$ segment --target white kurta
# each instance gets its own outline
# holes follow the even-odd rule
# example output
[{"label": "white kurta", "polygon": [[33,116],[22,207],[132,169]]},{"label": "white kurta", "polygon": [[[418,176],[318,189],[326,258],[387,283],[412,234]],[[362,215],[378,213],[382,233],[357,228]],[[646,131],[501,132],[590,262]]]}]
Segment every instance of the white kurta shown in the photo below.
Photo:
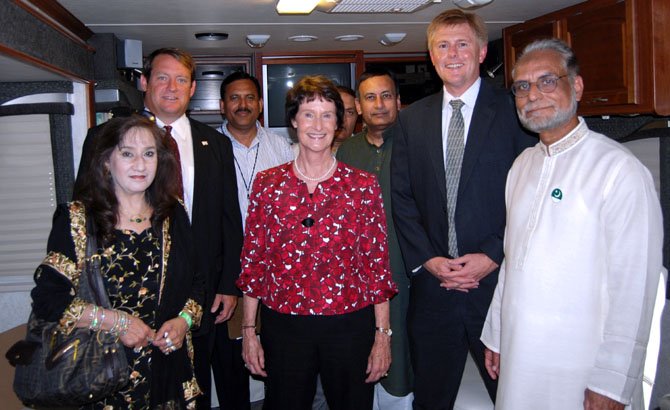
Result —
[{"label": "white kurta", "polygon": [[506,188],[507,224],[505,239],[505,259],[481,339],[492,350],[500,353],[500,374],[496,408],[513,410],[534,409],[583,409],[584,392],[587,388],[641,410],[641,376],[657,285],[662,272],[662,219],[659,201],[649,172],[631,153],[613,140],[589,130],[581,118],[580,124],[567,136],[547,148],[541,143],[525,151],[518,157],[509,173]]}]

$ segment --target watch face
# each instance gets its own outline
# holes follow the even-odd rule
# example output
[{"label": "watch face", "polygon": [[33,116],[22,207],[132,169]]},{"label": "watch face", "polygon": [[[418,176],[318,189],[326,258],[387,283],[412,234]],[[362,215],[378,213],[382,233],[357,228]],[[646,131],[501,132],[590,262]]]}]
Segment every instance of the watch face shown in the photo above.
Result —
[{"label": "watch face", "polygon": [[381,333],[385,334],[389,336],[392,336],[392,329],[388,328],[385,328],[377,327],[376,330]]}]

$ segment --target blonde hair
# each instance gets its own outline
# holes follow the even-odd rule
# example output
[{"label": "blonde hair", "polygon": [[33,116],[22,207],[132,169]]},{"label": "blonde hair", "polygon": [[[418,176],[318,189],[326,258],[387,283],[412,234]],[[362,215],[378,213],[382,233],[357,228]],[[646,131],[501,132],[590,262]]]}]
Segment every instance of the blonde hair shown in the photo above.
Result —
[{"label": "blonde hair", "polygon": [[485,22],[479,15],[472,13],[466,13],[459,9],[449,9],[439,14],[432,20],[427,29],[427,35],[428,47],[431,48],[434,35],[437,30],[443,26],[453,26],[463,24],[467,24],[473,31],[480,42],[480,46],[485,46],[488,42],[488,33]]}]

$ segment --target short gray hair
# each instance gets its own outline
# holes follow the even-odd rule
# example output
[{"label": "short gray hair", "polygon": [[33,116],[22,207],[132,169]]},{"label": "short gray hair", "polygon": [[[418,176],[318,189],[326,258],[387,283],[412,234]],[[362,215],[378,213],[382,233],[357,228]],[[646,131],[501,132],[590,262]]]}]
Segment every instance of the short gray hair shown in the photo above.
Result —
[{"label": "short gray hair", "polygon": [[[522,60],[523,57],[532,52],[548,50],[556,52],[561,55],[563,61],[563,65],[571,79],[579,74],[579,65],[574,51],[562,40],[555,38],[547,38],[545,39],[536,40],[526,45],[526,46],[516,61],[517,63]],[[511,75],[513,76],[516,68],[516,63]]]}]

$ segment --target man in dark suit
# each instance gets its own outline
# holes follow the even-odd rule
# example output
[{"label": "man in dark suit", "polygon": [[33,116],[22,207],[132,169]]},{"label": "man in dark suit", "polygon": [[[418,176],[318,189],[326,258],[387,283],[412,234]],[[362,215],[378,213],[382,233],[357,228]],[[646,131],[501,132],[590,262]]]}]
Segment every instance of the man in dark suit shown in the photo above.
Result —
[{"label": "man in dark suit", "polygon": [[[231,141],[208,126],[189,118],[185,115],[190,99],[195,91],[195,62],[189,54],[179,49],[163,48],[155,51],[147,57],[141,79],[141,86],[145,92],[144,103],[147,110],[154,114],[157,126],[169,129],[169,135],[177,145],[183,185],[183,200],[190,218],[196,250],[196,268],[205,273],[208,280],[206,298],[201,326],[193,336],[195,375],[204,394],[197,401],[197,409],[211,408],[211,379],[210,366],[214,344],[214,326],[229,319],[235,309],[239,292],[234,284],[240,271],[240,255],[242,243],[242,229]],[[96,128],[88,133],[84,143],[75,190],[75,199],[86,168],[90,162]]]},{"label": "man in dark suit", "polygon": [[509,92],[497,90],[479,77],[479,66],[484,60],[487,50],[487,30],[481,17],[454,9],[443,12],[432,21],[427,32],[431,60],[444,85],[442,92],[422,99],[401,112],[393,130],[394,146],[391,167],[393,213],[401,249],[407,270],[412,275],[408,321],[411,359],[415,374],[414,409],[453,409],[468,352],[472,353],[491,398],[495,399],[496,383],[485,373],[484,348],[479,338],[497,280],[498,268],[503,258],[503,237],[505,222],[504,186],[507,173],[518,153],[537,141],[520,128]]}]

